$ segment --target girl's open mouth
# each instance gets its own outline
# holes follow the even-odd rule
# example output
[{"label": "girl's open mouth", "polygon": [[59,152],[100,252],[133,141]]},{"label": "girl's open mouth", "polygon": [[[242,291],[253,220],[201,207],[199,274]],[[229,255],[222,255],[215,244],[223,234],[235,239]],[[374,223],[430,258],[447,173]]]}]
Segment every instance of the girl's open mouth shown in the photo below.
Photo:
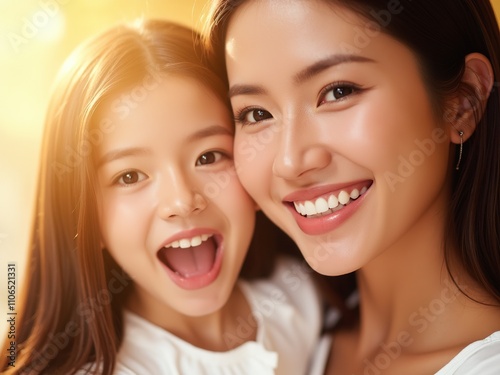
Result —
[{"label": "girl's open mouth", "polygon": [[221,247],[222,237],[207,233],[184,238],[171,242],[158,250],[157,257],[164,265],[170,278],[179,286],[185,289],[195,289],[203,287],[215,280],[219,273],[222,259],[221,254]]}]

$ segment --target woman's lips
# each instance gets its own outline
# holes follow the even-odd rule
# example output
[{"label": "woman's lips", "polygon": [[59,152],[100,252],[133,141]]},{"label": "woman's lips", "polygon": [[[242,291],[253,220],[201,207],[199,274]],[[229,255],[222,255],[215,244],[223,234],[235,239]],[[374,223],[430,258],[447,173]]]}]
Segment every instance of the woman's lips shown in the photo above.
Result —
[{"label": "woman's lips", "polygon": [[321,186],[292,193],[285,197],[283,201],[292,214],[298,225],[303,232],[310,235],[320,235],[334,230],[352,216],[360,206],[373,183],[372,179],[361,181],[342,184]]}]

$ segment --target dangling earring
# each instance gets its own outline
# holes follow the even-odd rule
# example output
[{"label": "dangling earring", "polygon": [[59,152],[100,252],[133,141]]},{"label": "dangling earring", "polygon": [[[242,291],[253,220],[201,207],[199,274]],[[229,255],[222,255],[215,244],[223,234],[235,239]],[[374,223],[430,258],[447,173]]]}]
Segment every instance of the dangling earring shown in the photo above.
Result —
[{"label": "dangling earring", "polygon": [[463,146],[463,137],[464,133],[463,131],[459,131],[460,141],[460,145],[458,161],[456,166],[456,170],[459,170],[459,168],[462,156]]}]

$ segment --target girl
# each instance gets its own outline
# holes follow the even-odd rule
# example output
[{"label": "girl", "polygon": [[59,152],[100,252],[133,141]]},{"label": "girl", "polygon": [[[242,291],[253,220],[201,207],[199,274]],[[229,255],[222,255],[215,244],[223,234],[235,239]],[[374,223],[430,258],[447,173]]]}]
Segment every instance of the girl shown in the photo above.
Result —
[{"label": "girl", "polygon": [[270,275],[268,279],[236,282],[251,240],[255,221],[255,205],[239,184],[232,161],[233,129],[223,85],[203,61],[203,54],[195,32],[185,27],[164,21],[149,21],[137,26],[118,26],[107,31],[78,48],[67,61],[58,80],[47,116],[39,188],[28,273],[18,335],[15,339],[16,353],[11,361],[2,356],[2,368],[8,374],[245,374],[304,374],[319,332],[320,312],[312,279],[305,268],[296,262],[280,259],[272,275],[274,259],[272,249],[259,247],[242,271],[255,278]]},{"label": "girl", "polygon": [[[500,97],[497,83],[500,76],[500,34],[491,5],[487,0],[394,1],[380,0],[332,0],[328,1],[270,0],[248,1],[218,0],[213,9],[209,39],[216,56],[225,60],[231,102],[236,120],[235,157],[241,182],[266,214],[295,241],[309,264],[317,271],[329,276],[355,273],[360,302],[356,325],[339,327],[326,351],[327,339],[318,353],[319,374],[326,360],[326,374],[499,374],[500,366]],[[253,154],[251,145],[261,138],[267,143]]]}]

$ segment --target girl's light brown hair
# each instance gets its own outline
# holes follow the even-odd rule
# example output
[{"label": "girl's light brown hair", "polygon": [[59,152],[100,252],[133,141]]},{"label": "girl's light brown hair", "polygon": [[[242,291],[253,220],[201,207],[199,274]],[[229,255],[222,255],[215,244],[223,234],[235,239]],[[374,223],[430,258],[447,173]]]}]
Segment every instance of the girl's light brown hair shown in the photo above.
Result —
[{"label": "girl's light brown hair", "polygon": [[[17,353],[14,367],[10,367],[5,354],[0,361],[0,369],[7,374],[71,374],[88,363],[100,363],[99,374],[112,374],[117,351],[123,336],[122,308],[124,300],[132,284],[131,280],[102,247],[97,213],[93,151],[107,134],[113,131],[113,123],[98,115],[100,106],[118,94],[125,92],[130,93],[129,107],[141,100],[141,95],[162,77],[169,74],[189,76],[204,84],[223,101],[227,103],[225,87],[218,77],[206,66],[198,34],[189,28],[171,22],[150,20],[136,25],[122,25],[114,27],[81,45],[68,59],[57,78],[46,117],[35,211],[28,258],[27,272],[17,325]],[[250,277],[266,276],[273,269],[273,251],[266,252],[266,263],[260,259],[259,249],[268,250],[260,245],[255,251],[251,251],[242,272]],[[10,344],[8,339],[2,352],[6,354]],[[264,224],[258,224],[267,231],[271,230]]]}]

